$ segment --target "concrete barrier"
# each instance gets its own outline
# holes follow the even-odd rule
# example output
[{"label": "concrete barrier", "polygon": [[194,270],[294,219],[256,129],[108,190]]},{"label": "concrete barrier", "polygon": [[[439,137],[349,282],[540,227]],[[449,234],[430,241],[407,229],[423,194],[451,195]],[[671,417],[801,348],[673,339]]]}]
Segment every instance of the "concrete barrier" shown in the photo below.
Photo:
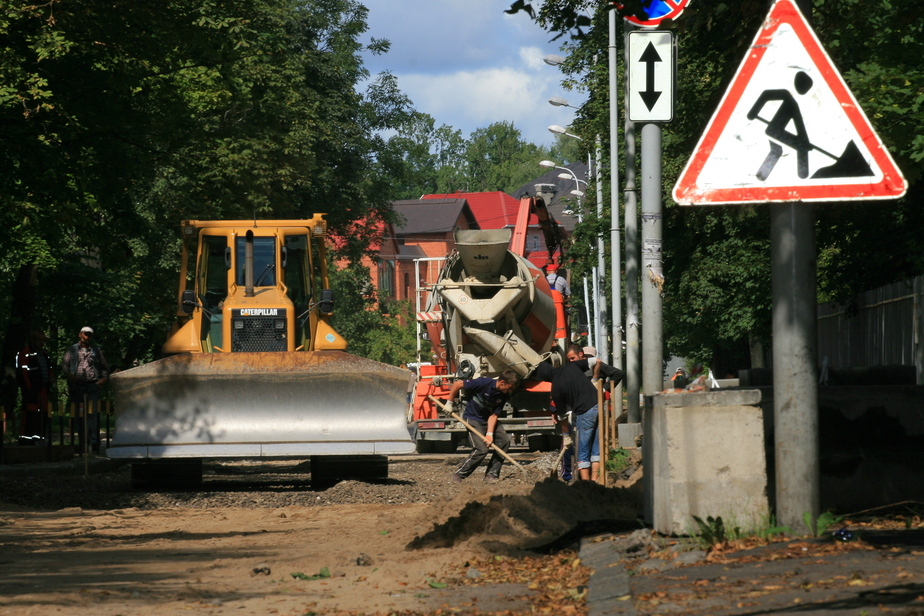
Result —
[{"label": "concrete barrier", "polygon": [[761,392],[757,390],[734,390],[700,393],[660,394],[646,399],[643,427],[643,457],[645,489],[645,519],[656,531],[667,534],[688,534],[698,532],[693,516],[702,518],[722,516],[726,528],[756,529],[769,523],[769,513],[763,412],[760,407]]}]

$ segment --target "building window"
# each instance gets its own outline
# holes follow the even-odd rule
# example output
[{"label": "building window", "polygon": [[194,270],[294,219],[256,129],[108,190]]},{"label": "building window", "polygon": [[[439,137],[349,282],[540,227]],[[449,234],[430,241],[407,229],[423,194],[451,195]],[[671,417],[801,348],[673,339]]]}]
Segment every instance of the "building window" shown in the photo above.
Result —
[{"label": "building window", "polygon": [[380,298],[394,298],[394,292],[395,286],[394,282],[395,270],[395,266],[394,261],[381,261],[378,266],[378,288]]},{"label": "building window", "polygon": [[538,235],[533,235],[532,238],[532,245],[531,250],[535,252],[540,250],[540,246],[539,237]]}]

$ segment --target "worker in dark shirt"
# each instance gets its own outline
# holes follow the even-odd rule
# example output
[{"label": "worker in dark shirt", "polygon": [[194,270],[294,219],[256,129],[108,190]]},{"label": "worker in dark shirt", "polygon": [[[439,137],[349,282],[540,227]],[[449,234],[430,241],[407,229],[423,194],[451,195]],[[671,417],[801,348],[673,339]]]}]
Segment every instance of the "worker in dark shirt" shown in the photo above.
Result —
[{"label": "worker in dark shirt", "polygon": [[[568,348],[566,356],[569,362],[596,357],[596,351],[594,347],[581,347],[575,344],[571,344]],[[605,383],[612,383],[617,386],[622,380],[624,376],[623,371],[600,361],[600,375],[604,380]],[[590,380],[593,376],[593,367],[584,372]]]},{"label": "worker in dark shirt", "polygon": [[[451,387],[448,396],[450,405],[463,388],[469,395],[462,418],[488,440],[469,434],[472,451],[469,456],[452,476],[452,481],[461,482],[475,471],[487,455],[491,442],[506,453],[510,443],[510,439],[498,418],[508,400],[519,384],[519,376],[512,370],[507,369],[496,380],[491,378],[482,378],[455,381]],[[504,458],[495,451],[492,455],[483,481],[487,483],[495,483],[499,478]]]},{"label": "worker in dark shirt", "polygon": [[[570,408],[578,434],[578,465],[580,478],[584,480],[596,480],[599,474],[600,462],[599,442],[597,438],[597,426],[598,410],[596,382],[600,375],[601,363],[594,358],[569,362],[560,368],[554,368],[548,363],[541,363],[533,373],[532,378],[552,383],[551,398],[558,411],[564,437],[569,436],[567,419],[563,419],[563,414]],[[583,372],[593,369],[593,379],[588,379]]]}]

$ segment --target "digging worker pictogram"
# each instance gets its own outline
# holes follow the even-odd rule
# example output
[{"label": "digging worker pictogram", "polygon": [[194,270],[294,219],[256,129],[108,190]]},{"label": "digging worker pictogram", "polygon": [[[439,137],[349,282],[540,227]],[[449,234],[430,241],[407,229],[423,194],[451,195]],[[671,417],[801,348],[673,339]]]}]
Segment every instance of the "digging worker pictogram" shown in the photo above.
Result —
[{"label": "digging worker pictogram", "polygon": [[[832,159],[835,163],[819,169],[811,175],[811,179],[866,177],[873,175],[873,171],[853,140],[849,141],[839,157],[810,142],[799,104],[791,92],[785,89],[769,89],[762,92],[747,114],[748,120],[758,120],[767,124],[765,135],[770,138],[770,150],[756,174],[757,178],[762,182],[767,180],[783,154],[783,145],[791,148],[796,151],[797,175],[801,180],[809,177],[809,152],[814,150]],[[813,80],[805,71],[798,71],[794,79],[794,90],[800,95],[804,95],[812,88]],[[759,115],[768,103],[780,102],[770,121]]]},{"label": "digging worker pictogram", "polygon": [[[798,176],[803,179],[808,177],[808,153],[813,147],[808,138],[799,105],[795,98],[787,89],[773,89],[763,91],[746,116],[750,120],[759,119],[759,113],[771,101],[780,101],[779,107],[767,124],[765,133],[770,139],[770,150],[756,175],[762,181],[766,180],[783,154],[782,144],[792,148],[796,151]],[[797,93],[803,96],[811,87],[813,82],[810,76],[803,71],[799,71],[794,78],[794,86]],[[794,133],[787,130],[790,123],[795,127]]]}]

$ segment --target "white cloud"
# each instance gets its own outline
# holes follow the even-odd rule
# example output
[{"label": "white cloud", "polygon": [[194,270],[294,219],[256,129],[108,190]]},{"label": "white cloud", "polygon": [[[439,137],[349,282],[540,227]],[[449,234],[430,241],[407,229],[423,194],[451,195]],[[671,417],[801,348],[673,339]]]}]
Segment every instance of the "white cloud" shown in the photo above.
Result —
[{"label": "white cloud", "polygon": [[520,47],[518,51],[519,58],[527,68],[537,71],[550,68],[542,59],[548,54],[538,47],[534,46],[528,47]]},{"label": "white cloud", "polygon": [[511,3],[504,0],[362,0],[370,10],[367,36],[389,39],[392,44],[390,52],[382,56],[364,58],[371,73],[388,70],[396,75],[399,86],[412,100],[416,109],[432,116],[438,125],[447,124],[468,136],[473,130],[500,121],[512,121],[527,140],[537,144],[550,144],[554,138],[546,129],[549,124],[568,125],[573,117],[572,109],[551,107],[546,100],[552,96],[565,96],[572,105],[579,105],[583,97],[564,91],[560,84],[562,75],[558,69],[544,64],[542,59],[546,54],[560,53],[559,42],[551,43],[549,35],[522,13],[507,15],[503,12]]},{"label": "white cloud", "polygon": [[558,93],[557,74],[550,72],[548,79],[534,72],[507,67],[460,72],[437,76],[416,74],[398,75],[399,85],[409,96],[417,109],[431,115],[438,124],[448,124],[468,135],[477,128],[485,127],[494,122],[510,121],[520,130],[526,140],[539,144],[550,144],[554,139],[547,129],[549,124],[569,124],[573,116],[571,110],[551,107],[546,100]]}]

